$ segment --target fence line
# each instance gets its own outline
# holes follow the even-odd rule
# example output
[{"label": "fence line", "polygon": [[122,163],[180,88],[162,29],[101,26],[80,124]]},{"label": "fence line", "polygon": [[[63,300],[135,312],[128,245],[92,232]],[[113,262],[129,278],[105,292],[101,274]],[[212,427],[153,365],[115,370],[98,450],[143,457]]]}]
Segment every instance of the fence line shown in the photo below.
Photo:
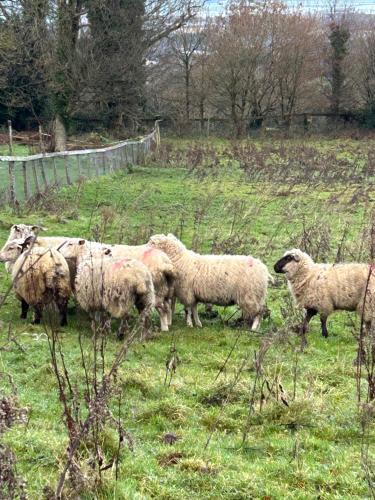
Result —
[{"label": "fence line", "polygon": [[42,194],[52,187],[70,185],[77,181],[111,173],[127,166],[144,163],[146,155],[160,144],[160,132],[158,120],[152,132],[139,140],[127,140],[106,148],[102,148],[39,154],[28,156],[0,156],[0,203],[7,203],[12,205],[30,200],[34,197]]}]

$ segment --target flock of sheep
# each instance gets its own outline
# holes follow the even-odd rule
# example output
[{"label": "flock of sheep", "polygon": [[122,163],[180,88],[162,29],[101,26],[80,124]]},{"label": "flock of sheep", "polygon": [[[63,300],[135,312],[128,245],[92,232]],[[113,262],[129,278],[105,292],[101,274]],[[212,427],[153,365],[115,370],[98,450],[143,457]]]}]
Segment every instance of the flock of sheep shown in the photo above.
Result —
[{"label": "flock of sheep", "polygon": [[[160,317],[160,329],[167,332],[171,325],[176,299],[185,307],[187,326],[202,326],[197,309],[198,303],[212,304],[221,306],[236,305],[241,309],[244,321],[253,330],[258,328],[265,305],[268,283],[274,281],[265,264],[255,257],[240,255],[201,255],[190,250],[172,234],[152,236],[146,245],[133,246],[104,244],[77,238],[38,236],[42,229],[38,226],[17,224],[12,226],[8,240],[0,252],[0,261],[5,262],[7,271],[12,273],[13,287],[22,309],[21,318],[26,318],[30,305],[35,309],[34,323],[40,323],[45,306],[55,302],[61,317],[61,325],[67,325],[67,308],[69,297],[73,294],[80,308],[93,316],[104,313],[107,317],[121,319],[120,333],[124,333],[131,310],[135,306],[139,313],[142,329],[148,326],[152,312],[156,309]],[[297,304],[305,310],[305,318],[300,333],[306,333],[310,319],[316,314],[320,315],[323,336],[328,336],[326,322],[329,315],[336,310],[358,311],[366,327],[370,327],[374,314],[375,271],[371,265],[354,263],[344,264],[315,264],[311,257],[297,248],[286,252],[274,266],[275,272],[285,274],[291,292]]]}]

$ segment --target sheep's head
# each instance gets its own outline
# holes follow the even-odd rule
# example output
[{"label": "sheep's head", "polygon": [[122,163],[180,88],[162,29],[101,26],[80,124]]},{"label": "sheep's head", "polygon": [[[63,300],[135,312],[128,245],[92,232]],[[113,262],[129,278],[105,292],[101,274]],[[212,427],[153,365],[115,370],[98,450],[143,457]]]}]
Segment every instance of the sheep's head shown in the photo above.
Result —
[{"label": "sheep's head", "polygon": [[298,249],[293,249],[288,251],[284,254],[282,258],[277,261],[274,266],[274,271],[277,273],[281,273],[286,274],[287,278],[293,276],[301,267],[305,265],[307,261],[312,263],[312,259],[305,253]]},{"label": "sheep's head", "polygon": [[75,241],[67,239],[67,241],[62,244],[58,249],[59,251],[65,258],[70,259],[74,259],[86,251],[87,246],[88,248],[87,241],[83,239],[76,241]]},{"label": "sheep's head", "polygon": [[47,229],[41,226],[37,225],[16,224],[11,227],[9,236],[8,241],[16,239],[23,239],[29,236],[35,236],[37,235],[39,231],[46,231]]},{"label": "sheep's head", "polygon": [[15,239],[6,244],[0,252],[0,262],[15,262],[24,250],[24,239]]},{"label": "sheep's head", "polygon": [[176,237],[170,233],[167,235],[162,234],[151,236],[148,244],[154,247],[158,248],[162,250],[167,254],[171,253],[175,253],[186,249],[182,242]]}]

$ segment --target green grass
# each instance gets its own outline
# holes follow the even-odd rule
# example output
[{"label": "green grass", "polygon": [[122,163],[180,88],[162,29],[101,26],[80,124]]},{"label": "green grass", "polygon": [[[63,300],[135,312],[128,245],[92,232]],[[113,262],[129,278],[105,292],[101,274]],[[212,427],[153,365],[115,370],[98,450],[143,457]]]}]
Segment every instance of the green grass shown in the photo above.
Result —
[{"label": "green grass", "polygon": [[[271,316],[263,321],[261,334],[242,331],[238,345],[225,370],[215,383],[215,378],[240,331],[223,321],[232,315],[233,308],[217,308],[221,316],[213,321],[201,316],[204,326],[201,330],[185,328],[180,308],[170,334],[158,334],[144,345],[134,345],[121,369],[122,411],[125,426],[134,438],[134,453],[124,449],[121,454],[119,481],[115,482],[112,469],[103,473],[104,485],[81,498],[245,499],[250,498],[336,499],[341,498],[368,498],[369,494],[360,462],[361,436],[356,396],[354,359],[357,347],[352,333],[359,323],[351,314],[341,313],[329,319],[330,338],[322,339],[317,318],[312,321],[308,349],[299,354],[297,340],[291,329],[289,295],[282,278],[277,287],[270,288],[268,302]],[[335,259],[339,247],[343,259],[352,260],[360,254],[363,240],[362,259],[368,255],[368,225],[373,202],[371,192],[354,197],[359,187],[330,184],[288,186],[274,183],[250,183],[238,168],[222,167],[219,172],[199,178],[185,169],[160,168],[154,163],[146,167],[135,167],[132,171],[99,178],[63,190],[18,217],[5,209],[0,214],[0,239],[6,241],[9,225],[14,222],[40,223],[49,228],[50,234],[101,238],[111,242],[142,243],[153,233],[173,232],[199,251],[236,251],[261,257],[272,271],[273,262],[288,248],[302,246],[324,259]],[[25,353],[12,344],[10,350],[0,350],[0,372],[10,372],[17,386],[20,405],[30,408],[30,419],[27,426],[13,426],[3,439],[14,451],[18,460],[17,472],[27,480],[29,497],[37,499],[46,485],[54,487],[65,456],[66,437],[46,340],[42,329],[19,320],[19,302],[11,295],[1,311],[2,328],[0,342],[5,343],[9,323]],[[289,407],[273,397],[260,410],[258,393],[245,445],[241,447],[243,432],[249,415],[248,404],[254,378],[252,357],[269,329],[285,331],[285,336],[270,348],[264,361],[264,375],[270,382],[277,377],[286,392]],[[70,315],[70,325],[62,331],[63,347],[69,365],[77,377],[80,364],[78,332],[83,332],[84,351],[89,352],[92,344],[89,322],[83,314]],[[164,387],[165,365],[171,346],[173,333],[180,361],[170,387]],[[227,393],[237,370],[246,355],[251,355],[238,384]],[[180,438],[173,446],[162,443],[161,438],[167,432],[174,432]],[[103,448],[110,450],[116,445],[110,432],[103,441]],[[10,279],[1,268],[1,292],[5,291]],[[113,335],[108,344],[109,353],[114,353],[118,345]],[[293,381],[296,356],[297,360],[296,396],[293,400]],[[179,453],[175,464],[169,464],[170,454]],[[210,444],[205,450],[205,444],[213,431]],[[357,146],[351,142],[348,152]]]}]

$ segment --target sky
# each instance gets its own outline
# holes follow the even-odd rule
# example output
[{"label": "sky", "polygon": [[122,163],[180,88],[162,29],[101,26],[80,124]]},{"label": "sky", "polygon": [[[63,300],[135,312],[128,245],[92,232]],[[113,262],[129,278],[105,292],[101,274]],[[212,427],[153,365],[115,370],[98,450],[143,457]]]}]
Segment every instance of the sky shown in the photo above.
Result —
[{"label": "sky", "polygon": [[[351,7],[358,11],[375,13],[375,0],[341,0],[341,3]],[[284,0],[285,3],[293,7],[296,7],[302,4],[303,8],[315,10],[318,9],[323,9],[327,4],[327,0]],[[211,14],[222,12],[225,1],[215,0],[207,0],[207,5]]]}]

